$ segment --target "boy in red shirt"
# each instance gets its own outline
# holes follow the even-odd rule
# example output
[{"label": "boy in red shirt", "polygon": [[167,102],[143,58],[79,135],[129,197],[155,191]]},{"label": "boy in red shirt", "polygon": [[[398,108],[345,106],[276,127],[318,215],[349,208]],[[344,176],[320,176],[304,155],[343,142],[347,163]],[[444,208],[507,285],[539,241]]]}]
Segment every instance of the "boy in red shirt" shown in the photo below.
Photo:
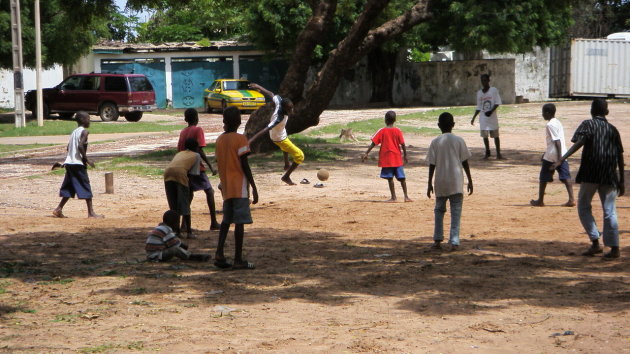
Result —
[{"label": "boy in red shirt", "polygon": [[[366,160],[370,151],[375,145],[380,145],[379,158],[378,166],[382,168],[380,177],[388,180],[388,183],[391,194],[391,199],[386,202],[394,202],[397,200],[393,180],[394,176],[400,182],[404,193],[405,202],[412,202],[408,196],[406,182],[403,165],[407,163],[407,154],[402,131],[394,126],[396,119],[396,113],[393,111],[388,111],[385,115],[385,121],[386,127],[379,129],[372,138],[372,142],[365,153],[362,156],[362,161]],[[403,153],[401,156],[401,147]]]}]

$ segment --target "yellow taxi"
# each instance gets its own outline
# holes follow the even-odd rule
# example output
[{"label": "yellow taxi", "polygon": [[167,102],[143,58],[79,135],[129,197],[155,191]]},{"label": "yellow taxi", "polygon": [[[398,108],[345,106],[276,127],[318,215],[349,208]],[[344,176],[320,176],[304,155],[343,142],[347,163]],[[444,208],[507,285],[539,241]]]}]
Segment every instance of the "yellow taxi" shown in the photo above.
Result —
[{"label": "yellow taxi", "polygon": [[249,89],[250,81],[242,79],[220,79],[215,81],[209,88],[205,89],[204,104],[205,111],[209,113],[215,110],[223,111],[225,108],[234,106],[243,111],[253,111],[265,105],[265,97],[258,91]]}]

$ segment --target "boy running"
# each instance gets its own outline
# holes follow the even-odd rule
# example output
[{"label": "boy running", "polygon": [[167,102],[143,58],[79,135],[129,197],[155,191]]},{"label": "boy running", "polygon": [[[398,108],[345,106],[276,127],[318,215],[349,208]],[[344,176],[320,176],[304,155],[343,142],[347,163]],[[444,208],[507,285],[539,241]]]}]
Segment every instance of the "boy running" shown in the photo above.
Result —
[{"label": "boy running", "polygon": [[54,209],[53,214],[55,217],[64,218],[63,209],[68,200],[76,195],[80,199],[85,199],[88,211],[88,217],[95,218],[102,218],[103,216],[95,213],[93,209],[92,198],[93,196],[87,170],[87,164],[94,168],[94,163],[88,160],[87,155],[88,140],[90,121],[89,115],[85,111],[76,112],[75,119],[79,126],[71,134],[67,148],[67,156],[64,162],[65,172],[65,176],[59,192],[61,200],[58,206]]},{"label": "boy running", "polygon": [[[463,170],[466,174],[468,181],[467,189],[470,196],[473,192],[473,184],[468,162],[471,154],[462,138],[454,135],[450,132],[454,126],[454,118],[450,113],[444,112],[439,116],[438,125],[443,133],[431,142],[427,156],[427,160],[430,165],[427,192],[427,197],[431,198],[431,193],[435,192],[436,200],[434,212],[435,213],[434,242],[432,248],[440,250],[443,239],[443,221],[446,210],[446,201],[449,200],[451,209],[451,218],[449,242],[452,251],[457,250],[460,244],[459,236],[463,199]],[[435,189],[431,183],[435,174]]]},{"label": "boy running", "polygon": [[[220,225],[219,238],[214,265],[220,268],[247,269],[254,269],[255,266],[242,258],[242,251],[244,235],[244,224],[252,224],[252,219],[250,209],[249,188],[251,184],[253,197],[252,203],[256,204],[258,200],[258,193],[247,158],[250,152],[248,141],[244,135],[236,132],[241,123],[241,116],[239,110],[235,107],[228,107],[223,113],[224,133],[217,138],[215,155],[217,160],[223,198],[223,219]],[[224,253],[224,246],[229,230],[230,224],[235,224],[235,255],[233,265],[227,262]]]},{"label": "boy running", "polygon": [[[547,183],[553,181],[554,169],[552,167],[555,162],[561,160],[563,154],[566,153],[566,148],[563,127],[561,123],[555,116],[556,108],[554,104],[548,103],[543,106],[542,111],[542,117],[547,121],[546,130],[546,150],[542,158],[542,165],[539,176],[540,182],[538,199],[529,201],[532,206],[544,206],[544,197]],[[555,169],[558,173],[560,181],[564,184],[567,190],[569,200],[562,206],[572,207],[576,205],[574,198],[571,179],[568,162],[565,160]]]},{"label": "boy running", "polygon": [[[280,179],[288,185],[297,185],[291,180],[290,176],[295,169],[304,161],[304,153],[295,145],[289,139],[286,129],[286,125],[289,117],[293,112],[294,105],[290,99],[275,95],[258,84],[252,83],[248,86],[252,89],[257,90],[270,99],[272,99],[275,105],[274,112],[272,113],[270,122],[267,127],[254,135],[249,141],[249,145],[263,134],[268,131],[271,139],[283,152],[285,173]],[[288,155],[292,155],[293,163],[289,165]]]},{"label": "boy running", "polygon": [[[393,111],[388,111],[384,118],[386,126],[378,130],[371,139],[372,141],[366,152],[362,156],[363,163],[367,158],[369,153],[376,145],[380,145],[378,166],[381,167],[381,178],[387,179],[391,195],[391,198],[385,202],[395,202],[397,199],[394,186],[393,178],[395,177],[400,183],[404,193],[404,201],[409,202],[413,201],[408,197],[405,175],[403,165],[408,162],[406,148],[402,131],[398,128],[394,126],[396,119],[396,113]],[[404,155],[400,155],[402,150]]]}]

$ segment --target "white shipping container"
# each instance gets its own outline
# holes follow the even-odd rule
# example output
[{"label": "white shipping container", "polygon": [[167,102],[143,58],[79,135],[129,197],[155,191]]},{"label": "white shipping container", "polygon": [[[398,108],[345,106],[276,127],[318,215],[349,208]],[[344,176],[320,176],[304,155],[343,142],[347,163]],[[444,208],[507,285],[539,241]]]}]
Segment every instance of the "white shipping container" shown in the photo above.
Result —
[{"label": "white shipping container", "polygon": [[550,97],[630,97],[630,41],[599,39],[573,39],[569,48],[552,48],[550,63]]}]

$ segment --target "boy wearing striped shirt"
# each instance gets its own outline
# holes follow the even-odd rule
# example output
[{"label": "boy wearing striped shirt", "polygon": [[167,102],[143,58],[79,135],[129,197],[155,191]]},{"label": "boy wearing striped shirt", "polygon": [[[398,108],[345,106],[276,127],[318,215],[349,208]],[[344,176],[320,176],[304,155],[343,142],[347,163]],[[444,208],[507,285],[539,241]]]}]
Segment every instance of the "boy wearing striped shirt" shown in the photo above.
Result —
[{"label": "boy wearing striped shirt", "polygon": [[210,255],[200,254],[193,254],[187,250],[188,246],[179,239],[175,234],[173,230],[178,224],[179,218],[179,214],[174,211],[170,210],[164,213],[162,222],[150,232],[147,238],[145,248],[148,260],[157,262],[162,261],[167,261],[175,257],[185,260],[206,261],[210,259]]}]

